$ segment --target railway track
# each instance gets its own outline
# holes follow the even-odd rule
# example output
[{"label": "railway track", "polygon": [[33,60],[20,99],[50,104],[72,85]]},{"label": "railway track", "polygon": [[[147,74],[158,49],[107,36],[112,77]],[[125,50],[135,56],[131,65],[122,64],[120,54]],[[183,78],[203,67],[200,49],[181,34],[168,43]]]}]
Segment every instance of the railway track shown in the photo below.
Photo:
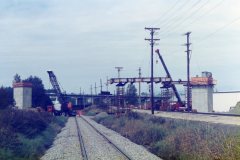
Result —
[{"label": "railway track", "polygon": [[88,158],[86,150],[83,139],[81,131],[79,127],[79,123],[77,121],[77,117],[75,117],[75,120],[77,128],[78,135],[80,146],[82,157],[83,160],[88,160]]},{"label": "railway track", "polygon": [[[103,134],[95,127],[84,118],[82,117],[75,117],[75,119],[77,127],[80,144],[81,150],[82,155],[83,159],[84,160],[92,159],[90,158],[90,154],[96,154],[94,153],[89,153],[87,147],[88,147],[84,140],[84,136],[81,130],[81,126],[81,120],[85,122],[85,124],[82,124],[83,125],[87,124],[90,127],[99,135],[109,144],[110,144],[112,148],[118,152],[123,158],[121,159],[131,160],[132,158],[120,148],[115,144],[107,137]],[[96,141],[98,142],[97,139]],[[106,146],[101,146],[104,147]],[[107,154],[109,153],[104,153]]]}]

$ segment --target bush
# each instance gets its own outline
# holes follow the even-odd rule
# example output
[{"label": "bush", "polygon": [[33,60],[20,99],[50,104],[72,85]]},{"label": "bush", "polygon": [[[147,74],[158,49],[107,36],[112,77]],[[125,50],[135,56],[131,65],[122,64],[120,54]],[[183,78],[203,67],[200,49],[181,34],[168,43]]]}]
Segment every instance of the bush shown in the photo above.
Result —
[{"label": "bush", "polygon": [[49,118],[47,114],[43,114],[31,111],[26,112],[24,111],[18,111],[13,115],[14,117],[12,120],[12,127],[15,128],[15,131],[24,135],[29,138],[33,138],[40,132],[44,131],[46,128],[49,122],[48,118]]},{"label": "bush", "polygon": [[66,121],[66,117],[55,117],[45,112],[39,112],[23,110],[19,110],[7,109],[9,110],[4,110],[0,112],[0,159],[23,160],[39,159],[41,155],[52,143],[56,135],[61,129],[64,125]]},{"label": "bush", "polygon": [[119,117],[112,115],[96,118],[95,119],[96,121],[118,132],[122,135],[128,138],[134,142],[138,144],[143,145],[149,149],[153,153],[164,159],[170,160],[181,159],[185,160],[186,159],[211,159],[220,160],[227,159],[231,160],[240,159],[240,128],[235,126],[224,125],[216,124],[212,124],[204,122],[189,121],[158,117],[152,116],[153,115],[142,114],[134,112],[131,112],[123,116]]},{"label": "bush", "polygon": [[105,111],[103,108],[95,106],[92,106],[85,108],[83,111],[86,116],[94,116],[102,112],[106,112]]}]

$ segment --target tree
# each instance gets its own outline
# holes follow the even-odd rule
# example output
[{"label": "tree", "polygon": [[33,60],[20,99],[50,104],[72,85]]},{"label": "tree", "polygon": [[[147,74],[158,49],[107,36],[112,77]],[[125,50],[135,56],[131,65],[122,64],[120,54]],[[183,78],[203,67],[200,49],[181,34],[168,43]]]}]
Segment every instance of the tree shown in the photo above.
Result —
[{"label": "tree", "polygon": [[4,109],[12,105],[13,105],[13,89],[10,87],[3,87],[3,85],[0,89],[0,109]]},{"label": "tree", "polygon": [[23,81],[23,82],[27,82],[32,83],[32,106],[35,107],[40,107],[38,106],[45,108],[45,110],[47,105],[52,105],[52,103],[48,95],[46,95],[45,91],[44,86],[41,79],[39,77],[33,76],[35,77],[31,76],[30,77],[24,80]]},{"label": "tree", "polygon": [[127,95],[126,99],[127,103],[133,105],[137,104],[138,100],[137,95],[137,90],[134,84],[129,84],[127,87],[126,97]]},{"label": "tree", "polygon": [[14,77],[14,83],[18,83],[21,82],[21,78],[20,75],[16,74]]}]

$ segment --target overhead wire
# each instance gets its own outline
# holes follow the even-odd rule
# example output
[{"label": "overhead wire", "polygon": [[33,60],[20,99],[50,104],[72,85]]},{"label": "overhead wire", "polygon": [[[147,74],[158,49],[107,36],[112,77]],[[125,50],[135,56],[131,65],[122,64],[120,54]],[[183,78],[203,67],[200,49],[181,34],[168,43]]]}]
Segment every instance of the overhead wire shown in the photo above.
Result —
[{"label": "overhead wire", "polygon": [[[188,28],[187,30],[191,29],[190,28],[189,26],[193,25],[194,24],[200,20],[198,19],[200,19],[208,14],[212,12],[220,6],[221,6],[221,4],[226,0],[223,0],[221,1],[212,7],[210,8],[205,12],[199,16],[195,18],[189,23],[187,24],[183,27],[182,28],[187,28],[185,26],[189,27]],[[170,36],[164,36],[166,37],[162,37],[164,38],[168,38]],[[181,28],[177,28],[177,30],[181,29]],[[170,35],[169,33],[168,35]],[[176,32],[176,29],[175,30]]]},{"label": "overhead wire", "polygon": [[[208,14],[212,12],[222,4],[225,0],[223,0],[221,1],[209,9],[198,17],[192,21],[191,20],[190,25],[193,24],[201,18]],[[182,50],[180,49],[175,49],[177,50],[169,51],[174,54]],[[164,38],[165,40],[166,37],[161,38],[163,37],[160,38],[163,39]]]},{"label": "overhead wire", "polygon": [[[176,1],[170,8],[169,8],[162,13],[163,17],[162,15],[161,18],[162,21],[166,19],[165,17],[167,17],[165,16],[169,14],[167,13],[171,13],[171,10],[175,8],[177,5],[179,1],[177,0]],[[152,25],[155,26],[155,24]],[[159,20],[159,19],[158,18],[158,20]]]},{"label": "overhead wire", "polygon": [[220,27],[214,31],[212,32],[200,39],[196,45],[198,45],[205,40],[211,37],[220,31],[231,25],[240,20],[240,16],[234,19],[228,23],[224,25],[221,27]]},{"label": "overhead wire", "polygon": [[162,26],[163,24],[168,22],[170,20],[168,19],[172,19],[170,18],[175,15],[176,11],[182,10],[184,7],[184,6],[190,1],[186,0],[185,3],[184,3],[176,8],[177,9],[172,10],[171,14],[170,15],[170,16],[166,17],[168,18],[165,18],[159,22],[157,22],[153,25],[155,26],[159,24],[160,22]]},{"label": "overhead wire", "polygon": [[170,18],[168,23],[162,24],[163,27],[168,28],[169,26],[173,26],[172,25],[177,23],[176,19],[181,19],[182,16],[187,14],[187,13],[192,11],[202,0],[199,0],[197,1],[188,8],[181,13],[178,12],[178,14],[172,18]]},{"label": "overhead wire", "polygon": [[206,15],[212,12],[222,4],[225,0],[223,0],[221,1],[209,9],[205,12],[202,12],[204,13],[194,19],[188,24],[187,23],[188,27],[194,24],[198,21],[200,20],[198,19],[200,19]]},{"label": "overhead wire", "polygon": [[[194,40],[198,42],[194,44],[196,45],[194,46],[197,46],[201,44],[201,42],[202,42],[211,37],[220,31],[231,25],[240,20],[240,16],[238,16],[238,17],[234,19],[228,23],[220,27],[214,31],[208,34],[199,40]],[[171,53],[175,53],[181,50],[179,49],[175,49],[177,50],[171,51]]]},{"label": "overhead wire", "polygon": [[[205,36],[198,41],[197,39],[197,41],[198,43],[193,44],[196,46],[197,46],[201,44],[201,42],[202,42],[207,39],[211,37],[220,31],[225,29],[227,27],[231,25],[240,20],[240,16],[238,16],[238,17],[234,19],[230,22],[220,27],[214,31]],[[179,49],[172,51],[172,53],[175,53],[181,50]],[[192,50],[191,53],[192,55]]]},{"label": "overhead wire", "polygon": [[179,29],[179,25],[180,27],[185,22],[195,15],[204,7],[208,4],[210,0],[207,0],[207,1],[194,11],[192,12],[185,18],[178,23],[177,22],[175,26],[174,24],[171,28],[170,26],[166,32],[165,30],[165,36],[164,34],[162,35],[163,37],[164,38],[168,36],[170,32],[171,32],[175,31]]}]

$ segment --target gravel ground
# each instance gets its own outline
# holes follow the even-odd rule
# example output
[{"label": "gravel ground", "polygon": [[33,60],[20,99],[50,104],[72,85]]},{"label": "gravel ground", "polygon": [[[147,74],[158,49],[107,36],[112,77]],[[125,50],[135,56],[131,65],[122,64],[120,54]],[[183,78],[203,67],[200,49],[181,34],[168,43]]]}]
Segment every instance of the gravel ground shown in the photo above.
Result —
[{"label": "gravel ground", "polygon": [[[95,127],[103,134],[108,137],[111,141],[127,154],[133,160],[159,160],[161,159],[148,151],[142,146],[136,144],[132,142],[126,138],[122,136],[116,132],[105,127],[97,123],[88,117],[84,116],[83,117]],[[114,159],[113,157],[112,159]]]},{"label": "gravel ground", "polygon": [[113,148],[111,144],[110,144],[100,135],[90,126],[85,121],[80,118],[78,118],[79,128],[80,128],[86,150],[88,157],[88,159],[93,160],[122,160],[126,159],[123,155]]},{"label": "gravel ground", "polygon": [[[66,124],[66,125],[62,130],[57,136],[51,148],[47,150],[45,154],[40,160],[82,160],[81,152],[75,119],[71,116]],[[93,160],[125,160],[126,158],[110,144],[90,126],[86,122],[80,118],[77,118],[80,130],[83,137],[84,144],[88,155],[88,159]],[[143,147],[132,142],[126,138],[115,132],[97,123],[89,118],[90,117],[82,116],[87,120],[109,139],[129,156],[133,160],[159,160],[161,159],[149,152]]]},{"label": "gravel ground", "polygon": [[53,144],[51,148],[47,150],[47,151],[43,157],[41,157],[41,160],[81,160],[81,154],[80,145],[78,137],[76,124],[75,119],[76,118],[70,117],[67,122],[66,125],[62,130],[57,136],[55,139]]},{"label": "gravel ground", "polygon": [[[157,116],[169,118],[179,119],[188,120],[197,121],[201,121],[205,122],[221,124],[236,125],[240,125],[240,117],[234,117],[217,115],[213,115],[195,114],[188,113],[174,112],[168,112],[156,111],[154,115]],[[149,110],[133,110],[137,112],[151,114],[151,111]]]}]

